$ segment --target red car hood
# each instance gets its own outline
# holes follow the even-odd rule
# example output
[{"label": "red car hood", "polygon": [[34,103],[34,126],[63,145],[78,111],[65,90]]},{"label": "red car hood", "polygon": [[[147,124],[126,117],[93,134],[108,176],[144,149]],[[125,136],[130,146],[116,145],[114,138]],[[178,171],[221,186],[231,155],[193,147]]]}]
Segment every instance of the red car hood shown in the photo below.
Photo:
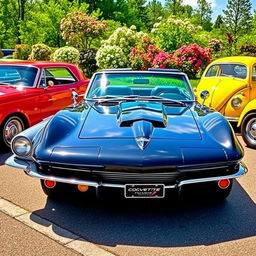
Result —
[{"label": "red car hood", "polygon": [[15,87],[13,86],[9,86],[1,85],[0,83],[0,102],[2,102],[6,100],[11,98],[12,99],[16,97],[20,97],[20,95],[25,93],[30,89],[19,86]]}]

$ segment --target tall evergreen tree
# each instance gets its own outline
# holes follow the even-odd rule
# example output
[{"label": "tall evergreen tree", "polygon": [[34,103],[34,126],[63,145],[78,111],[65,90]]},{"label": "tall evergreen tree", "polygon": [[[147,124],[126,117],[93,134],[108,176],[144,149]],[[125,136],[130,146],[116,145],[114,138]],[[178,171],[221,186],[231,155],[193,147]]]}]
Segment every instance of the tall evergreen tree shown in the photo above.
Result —
[{"label": "tall evergreen tree", "polygon": [[209,29],[210,31],[212,26],[211,22],[211,18],[212,12],[211,3],[206,0],[197,0],[197,4],[198,6],[196,10],[196,14],[197,20],[198,25],[202,26],[202,28],[209,31]]},{"label": "tall evergreen tree", "polygon": [[151,3],[150,1],[146,7],[146,11],[148,20],[148,24],[147,25],[148,29],[151,29],[156,22],[158,21],[158,17],[165,15],[164,14],[164,9],[160,1],[156,0],[152,0]]},{"label": "tall evergreen tree", "polygon": [[251,26],[252,19],[251,10],[252,6],[250,0],[228,0],[227,9],[223,11],[224,13],[224,19],[223,19],[226,29],[227,27],[227,32],[232,33],[233,36],[235,40],[243,33],[249,30]]},{"label": "tall evergreen tree", "polygon": [[217,29],[221,28],[224,22],[223,23],[223,19],[221,15],[218,15],[216,20],[214,24],[214,28]]}]

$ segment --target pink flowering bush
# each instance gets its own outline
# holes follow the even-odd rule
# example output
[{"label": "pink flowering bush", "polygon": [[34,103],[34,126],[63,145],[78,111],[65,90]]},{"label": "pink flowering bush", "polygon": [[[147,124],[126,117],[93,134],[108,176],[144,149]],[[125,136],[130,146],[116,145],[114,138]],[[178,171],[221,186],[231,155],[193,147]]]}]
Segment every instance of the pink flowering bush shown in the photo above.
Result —
[{"label": "pink flowering bush", "polygon": [[92,44],[93,40],[101,38],[107,29],[107,25],[105,21],[98,21],[96,16],[91,16],[85,13],[78,11],[74,11],[76,12],[68,13],[66,17],[61,20],[61,26],[62,36],[68,45],[71,45],[80,48],[86,49],[90,48],[91,44]]},{"label": "pink flowering bush", "polygon": [[27,44],[17,44],[15,47],[15,52],[14,50],[13,57],[16,59],[27,60],[29,57],[30,52],[31,54],[31,47]]},{"label": "pink flowering bush", "polygon": [[187,73],[190,78],[195,78],[198,72],[206,68],[206,67],[211,61],[211,50],[207,48],[200,47],[200,46],[196,44],[192,44],[187,46],[185,45],[176,50],[175,54],[174,52],[174,56],[177,66],[177,68],[186,73]]},{"label": "pink flowering bush", "polygon": [[140,43],[137,47],[133,48],[129,56],[130,61],[131,65],[132,68],[138,70],[146,70],[151,67],[160,68],[171,68],[175,66],[175,62],[172,54],[170,54],[160,49],[154,44],[155,42],[151,39],[148,37],[144,37]]},{"label": "pink flowering bush", "polygon": [[52,49],[48,46],[44,44],[40,43],[32,46],[32,50],[30,55],[29,56],[29,60],[50,60],[50,57],[52,53]]}]

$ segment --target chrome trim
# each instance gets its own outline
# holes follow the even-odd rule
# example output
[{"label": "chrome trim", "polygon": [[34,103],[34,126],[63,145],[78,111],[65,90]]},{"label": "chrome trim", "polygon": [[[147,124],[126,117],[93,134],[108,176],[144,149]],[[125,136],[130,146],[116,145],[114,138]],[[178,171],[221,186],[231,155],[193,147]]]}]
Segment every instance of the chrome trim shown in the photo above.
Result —
[{"label": "chrome trim", "polygon": [[229,117],[225,116],[226,120],[230,122],[238,122],[239,118],[237,117]]},{"label": "chrome trim", "polygon": [[[125,184],[100,183],[92,181],[87,180],[75,179],[71,179],[58,177],[47,175],[40,173],[33,161],[26,161],[17,159],[13,154],[12,156],[7,159],[5,163],[7,165],[16,168],[23,169],[26,173],[29,176],[41,179],[46,179],[53,180],[57,182],[73,184],[78,184],[91,186],[96,187],[102,186],[104,187],[121,188],[125,188]],[[166,185],[165,188],[167,189],[174,188],[178,188],[184,185],[191,184],[206,182],[217,181],[223,179],[232,179],[237,178],[243,175],[248,172],[247,168],[244,163],[240,162],[239,165],[239,170],[235,173],[230,175],[213,177],[203,178],[184,180],[174,185]]]}]

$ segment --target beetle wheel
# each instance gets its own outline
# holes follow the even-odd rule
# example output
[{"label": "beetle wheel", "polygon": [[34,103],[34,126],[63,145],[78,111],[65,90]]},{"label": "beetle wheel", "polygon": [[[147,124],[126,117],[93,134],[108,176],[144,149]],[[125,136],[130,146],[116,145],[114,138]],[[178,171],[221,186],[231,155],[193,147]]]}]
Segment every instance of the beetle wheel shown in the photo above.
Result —
[{"label": "beetle wheel", "polygon": [[244,119],[241,126],[241,132],[243,139],[249,148],[250,147],[256,149],[256,113],[249,113]]},{"label": "beetle wheel", "polygon": [[14,136],[15,136],[26,128],[25,127],[23,120],[20,117],[16,116],[11,116],[3,123],[1,131],[1,139],[4,143],[4,145],[6,148],[10,148],[11,142]]}]

